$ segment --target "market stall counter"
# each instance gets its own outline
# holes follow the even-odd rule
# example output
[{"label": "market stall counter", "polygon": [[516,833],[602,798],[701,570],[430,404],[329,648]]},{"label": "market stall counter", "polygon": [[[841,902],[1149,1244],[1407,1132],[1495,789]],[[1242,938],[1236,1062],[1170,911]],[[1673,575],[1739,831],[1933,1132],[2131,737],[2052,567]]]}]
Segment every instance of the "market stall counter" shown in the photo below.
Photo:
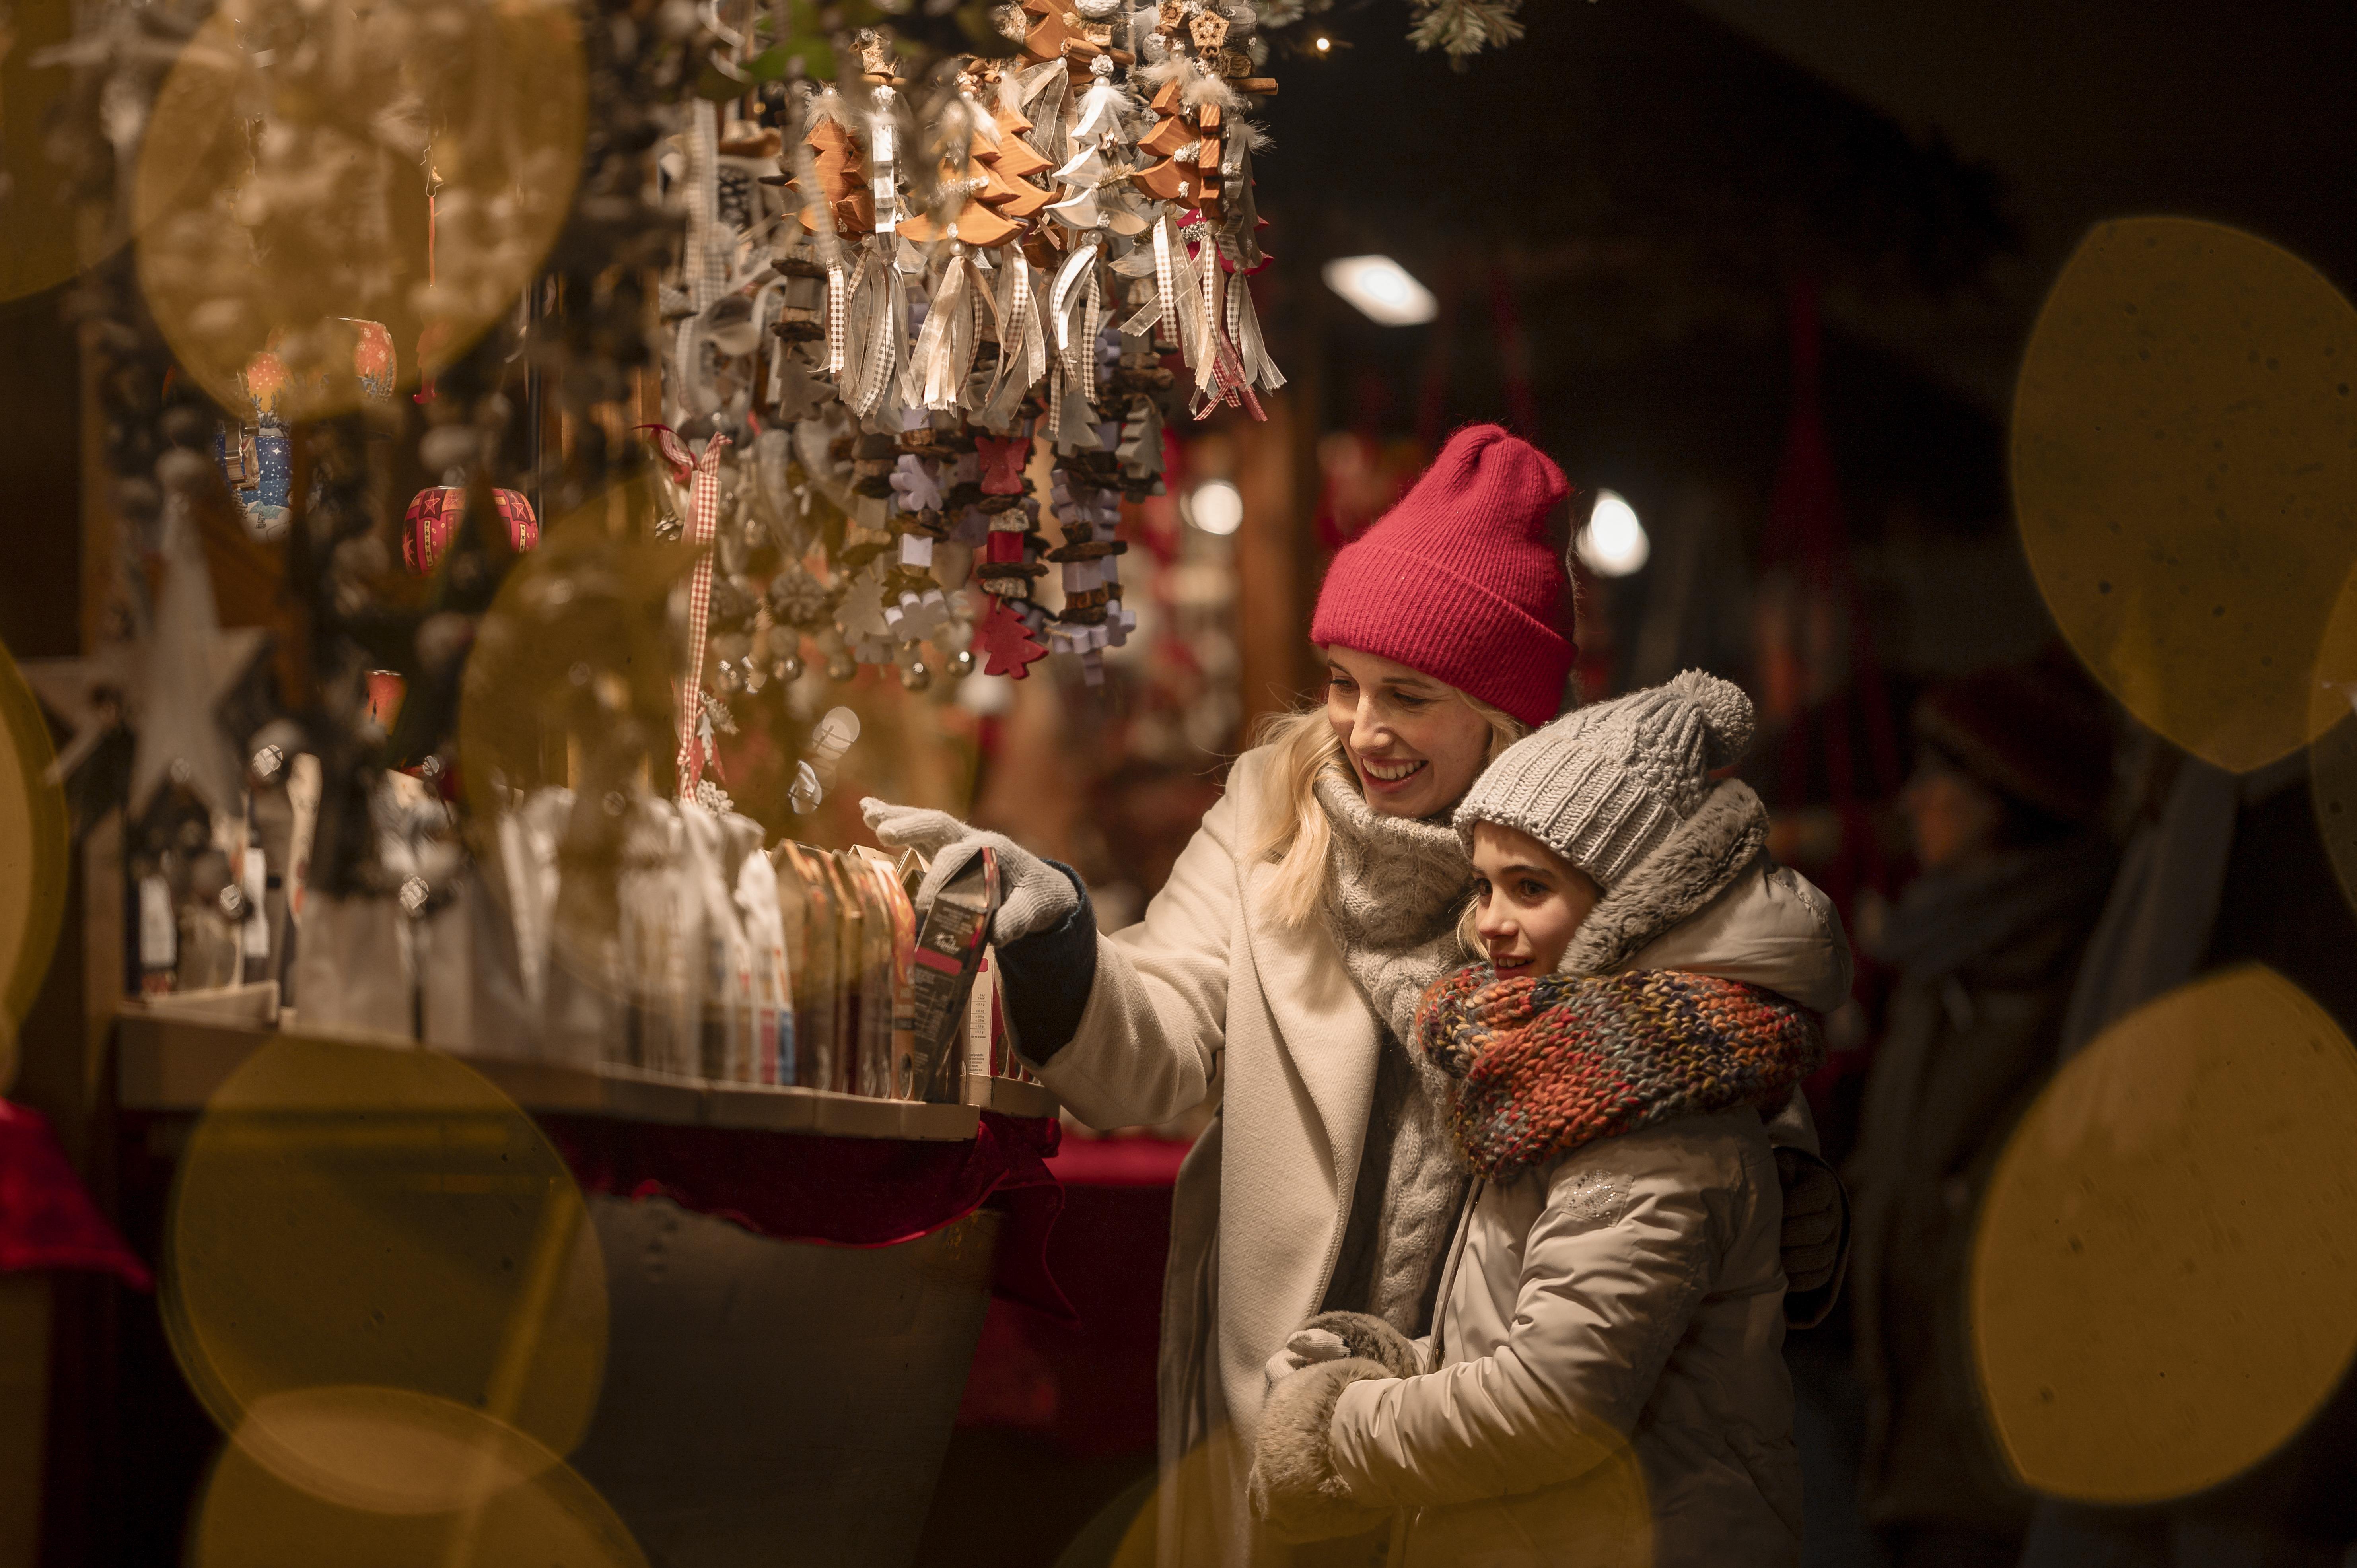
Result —
[{"label": "market stall counter", "polygon": [[[327,1109],[283,1098],[270,1108],[288,1125],[308,1120],[340,1160],[361,1138],[418,1144],[424,1165],[339,1166],[347,1191],[421,1168],[453,1195],[476,1191],[502,1108],[529,1122],[581,1195],[603,1280],[603,1339],[594,1401],[565,1458],[652,1563],[726,1568],[752,1563],[904,1564],[911,1561],[993,1293],[1054,1318],[1071,1316],[1047,1267],[1047,1239],[1063,1196],[1048,1162],[1060,1142],[1056,1119],[978,1106],[877,1099],[796,1087],[668,1079],[648,1072],[481,1058],[459,1062],[405,1042],[307,1041],[298,1032],[187,1020],[131,1002],[118,1017],[114,1081],[125,1124],[170,1171],[174,1207],[195,1203],[206,1123],[245,1120],[240,1140],[252,1146],[257,1082],[367,1083],[385,1110],[323,1121]],[[385,1076],[425,1065],[480,1080],[481,1103],[461,1113],[440,1101],[407,1103]],[[167,1302],[167,1325],[185,1368],[200,1306]],[[1028,1110],[1049,1110],[1037,1086],[1005,1082],[994,1097]],[[298,1053],[291,1069],[264,1054]]]}]

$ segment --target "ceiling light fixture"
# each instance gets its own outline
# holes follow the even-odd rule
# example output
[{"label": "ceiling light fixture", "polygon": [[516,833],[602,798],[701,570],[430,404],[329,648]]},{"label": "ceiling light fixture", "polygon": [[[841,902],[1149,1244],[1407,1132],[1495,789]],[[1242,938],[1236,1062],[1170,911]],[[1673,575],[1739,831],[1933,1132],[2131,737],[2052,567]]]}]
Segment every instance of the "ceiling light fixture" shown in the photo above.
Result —
[{"label": "ceiling light fixture", "polygon": [[1322,273],[1328,286],[1373,321],[1385,326],[1414,326],[1431,322],[1437,315],[1437,303],[1433,294],[1390,256],[1364,255],[1335,259],[1326,263]]},{"label": "ceiling light fixture", "polygon": [[1240,490],[1233,483],[1224,479],[1212,479],[1197,486],[1187,499],[1187,520],[1203,532],[1216,536],[1228,536],[1236,532],[1243,520],[1244,509]]},{"label": "ceiling light fixture", "polygon": [[1641,570],[1650,557],[1650,540],[1632,507],[1622,496],[1609,489],[1598,489],[1587,521],[1576,539],[1576,550],[1583,564],[1601,577],[1623,577]]}]

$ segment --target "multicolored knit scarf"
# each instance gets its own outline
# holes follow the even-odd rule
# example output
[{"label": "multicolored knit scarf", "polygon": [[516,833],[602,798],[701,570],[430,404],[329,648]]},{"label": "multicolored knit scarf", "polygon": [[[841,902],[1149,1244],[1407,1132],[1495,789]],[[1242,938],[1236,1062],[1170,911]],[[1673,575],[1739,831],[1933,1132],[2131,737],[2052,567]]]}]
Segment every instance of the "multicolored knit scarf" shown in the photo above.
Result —
[{"label": "multicolored knit scarf", "polygon": [[1825,1054],[1822,1028],[1815,1014],[1775,993],[1738,983],[1675,971],[1640,971],[1589,977],[1557,974],[1498,982],[1486,963],[1452,973],[1427,990],[1415,1014],[1416,1045],[1459,1084],[1451,1126],[1465,1164],[1478,1176],[1503,1180],[1593,1141],[1679,1117],[1749,1104],[1767,1110],[1780,1106]]}]

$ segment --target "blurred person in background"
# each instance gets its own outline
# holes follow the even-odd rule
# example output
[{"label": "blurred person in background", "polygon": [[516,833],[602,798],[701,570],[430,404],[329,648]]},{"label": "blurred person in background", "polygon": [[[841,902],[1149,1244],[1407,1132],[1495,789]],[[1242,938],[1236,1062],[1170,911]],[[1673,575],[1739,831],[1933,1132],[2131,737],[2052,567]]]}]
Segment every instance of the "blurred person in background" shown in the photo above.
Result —
[{"label": "blurred person in background", "polygon": [[[2136,733],[2135,803],[2121,866],[2074,987],[2060,1052],[2066,1063],[2125,1015],[2188,983],[2248,963],[2264,964],[2304,992],[2348,1035],[2357,1038],[2357,917],[2320,829],[2309,782],[2312,764],[2352,754],[2347,730],[2240,776],[2226,772],[2147,733]],[[2357,1562],[2357,1378],[2345,1370],[2297,1434],[2233,1478],[2192,1495],[2144,1507],[2108,1507],[2040,1497],[2020,1559],[2021,1568],[2339,1568]]]},{"label": "blurred person in background", "polygon": [[2073,979],[2115,873],[2115,848],[2098,825],[2113,779],[2113,729],[2102,700],[2070,671],[2040,666],[1990,670],[1931,689],[1913,714],[1918,765],[1899,800],[1921,873],[1879,923],[1861,919],[1861,940],[1897,973],[1886,1033],[1867,1078],[1858,1147],[1846,1171],[1857,1207],[1852,1282],[1858,1371],[1868,1406],[1860,1484],[1862,1511],[1899,1568],[1972,1568],[2017,1563],[2032,1500],[2012,1477],[1980,1409],[1965,1317],[1972,1230],[1985,1185],[2011,1129],[2052,1072]]}]

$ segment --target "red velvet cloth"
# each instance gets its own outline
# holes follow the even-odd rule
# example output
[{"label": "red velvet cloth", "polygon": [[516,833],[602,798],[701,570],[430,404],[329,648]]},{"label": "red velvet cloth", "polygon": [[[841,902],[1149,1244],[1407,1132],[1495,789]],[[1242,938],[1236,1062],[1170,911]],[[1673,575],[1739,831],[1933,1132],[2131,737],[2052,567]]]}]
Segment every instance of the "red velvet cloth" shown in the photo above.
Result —
[{"label": "red velvet cloth", "polygon": [[931,1234],[989,1202],[1006,1216],[995,1262],[994,1292],[1060,1322],[1073,1321],[1074,1311],[1048,1268],[1048,1240],[1065,1197],[1047,1161],[1057,1150],[1061,1129],[1056,1120],[1016,1118],[985,1112],[973,1143],[905,1142],[643,1123],[553,1114],[537,1118],[585,1191],[636,1199],[659,1194],[690,1210],[729,1220],[756,1233],[781,1240],[848,1247],[885,1247]]},{"label": "red velvet cloth", "polygon": [[46,1117],[30,1109],[0,1099],[0,1272],[78,1271],[110,1273],[138,1291],[153,1290],[152,1275],[97,1210],[68,1161]]},{"label": "red velvet cloth", "polygon": [[1065,1206],[1048,1251],[1049,1265],[1078,1309],[1075,1318],[1057,1322],[1003,1298],[991,1304],[963,1397],[958,1421],[961,1427],[1012,1429],[1039,1434],[1076,1458],[1151,1453],[1157,1444],[1156,1407],[1162,1285],[1170,1234],[1171,1186],[1189,1143],[1138,1136],[1067,1140],[1048,1165],[1065,1185]]}]

